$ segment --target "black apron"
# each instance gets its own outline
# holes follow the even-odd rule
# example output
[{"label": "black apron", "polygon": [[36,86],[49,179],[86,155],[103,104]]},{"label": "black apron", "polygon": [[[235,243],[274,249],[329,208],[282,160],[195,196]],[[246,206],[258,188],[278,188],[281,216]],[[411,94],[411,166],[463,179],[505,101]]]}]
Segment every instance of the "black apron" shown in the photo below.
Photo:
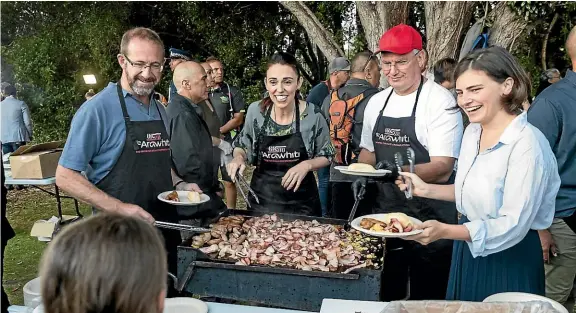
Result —
[{"label": "black apron", "polygon": [[281,185],[282,178],[288,170],[301,162],[309,159],[305,145],[300,132],[300,115],[298,101],[295,107],[295,133],[282,136],[266,136],[262,135],[271,119],[270,115],[272,104],[267,110],[261,132],[255,144],[256,160],[257,165],[251,181],[251,187],[259,197],[260,205],[250,198],[250,204],[255,210],[262,211],[315,216],[321,216],[321,209],[319,195],[315,177],[312,171],[308,172],[297,191],[287,190]]},{"label": "black apron", "polygon": [[[405,298],[405,290],[397,287],[405,285],[397,283],[410,280],[410,300],[439,299],[444,299],[448,281],[452,247],[452,241],[446,240],[440,240],[426,246],[420,244],[414,241],[407,241],[400,239],[386,239],[387,250],[384,269],[385,277],[394,284],[386,286],[383,295],[389,300]],[[416,94],[416,98],[412,112],[410,116],[397,118],[383,116],[384,111],[393,92],[392,90],[378,116],[372,136],[376,157],[376,162],[387,160],[394,163],[394,154],[399,151],[407,161],[407,148],[411,147],[415,153],[415,164],[430,163],[429,153],[417,138],[415,128],[415,115],[419,97],[424,83],[424,78],[422,78]],[[411,200],[407,200],[404,193],[394,184],[386,183],[378,183],[376,201],[373,211],[379,213],[401,212],[424,221],[433,219],[446,223],[457,224],[457,214],[455,203],[416,197]],[[450,178],[452,183],[454,175]]]},{"label": "black apron", "polygon": [[[171,174],[171,162],[169,138],[160,114],[160,120],[148,121],[131,121],[128,114],[125,101],[120,83],[117,83],[117,90],[126,126],[126,137],[122,152],[111,170],[96,186],[101,190],[123,202],[137,205],[141,207],[159,221],[178,222],[178,217],[175,207],[157,199],[158,194],[173,189]],[[161,229],[164,238],[168,257],[168,268],[171,273],[176,273],[177,257],[177,246],[182,242],[178,231]]]}]

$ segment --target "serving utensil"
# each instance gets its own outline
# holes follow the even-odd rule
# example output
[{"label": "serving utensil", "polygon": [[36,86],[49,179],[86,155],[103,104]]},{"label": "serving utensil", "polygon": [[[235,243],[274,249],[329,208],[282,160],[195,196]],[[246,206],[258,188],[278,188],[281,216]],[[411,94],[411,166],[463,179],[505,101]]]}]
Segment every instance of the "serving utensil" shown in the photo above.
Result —
[{"label": "serving utensil", "polygon": [[191,232],[200,233],[204,233],[209,232],[212,230],[207,228],[199,227],[188,225],[173,223],[159,221],[155,221],[154,224],[156,227],[175,230]]},{"label": "serving utensil", "polygon": [[[404,164],[403,158],[401,153],[400,152],[396,152],[394,155],[395,161],[396,166],[399,173],[403,171],[402,168],[402,167]],[[408,190],[405,190],[404,193],[407,199],[411,199],[411,195],[409,194]],[[402,181],[405,183],[407,183],[406,182],[405,178],[401,176]]]},{"label": "serving utensil", "polygon": [[248,196],[242,188],[242,186],[247,189],[250,194],[255,199],[256,203],[260,204],[259,198],[252,188],[251,188],[249,183],[248,183],[244,177],[244,176],[237,172],[236,175],[236,180],[238,183],[238,188],[240,191],[242,196],[246,203],[247,207],[251,209],[251,207],[250,203],[248,199]]},{"label": "serving utensil", "polygon": [[351,224],[353,220],[360,202],[364,197],[364,196],[366,189],[367,179],[365,178],[361,178],[357,180],[352,184],[353,193],[355,200],[350,214],[347,222],[344,226],[345,231],[349,231],[351,228]]},{"label": "serving utensil", "polygon": [[[410,173],[414,173],[415,167],[415,154],[414,150],[410,147],[408,147],[407,152],[407,156],[409,163],[409,169]],[[412,199],[413,195],[413,186],[411,182],[408,186],[408,190],[407,188],[408,194],[407,199]]]}]

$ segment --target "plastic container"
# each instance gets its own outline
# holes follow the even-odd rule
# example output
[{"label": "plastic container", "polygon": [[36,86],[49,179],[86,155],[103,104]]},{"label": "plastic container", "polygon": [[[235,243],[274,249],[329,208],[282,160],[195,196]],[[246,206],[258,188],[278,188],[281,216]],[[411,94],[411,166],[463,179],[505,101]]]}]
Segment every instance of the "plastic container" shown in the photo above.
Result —
[{"label": "plastic container", "polygon": [[471,302],[449,301],[401,301],[397,302],[392,302],[380,313],[452,313],[456,312],[461,313],[559,313],[554,309],[550,303],[546,302],[535,301],[516,303],[518,302],[506,302],[484,303]]},{"label": "plastic container", "polygon": [[25,284],[23,288],[24,305],[32,309],[36,308],[38,305],[42,303],[41,295],[40,290],[40,276],[30,281]]}]

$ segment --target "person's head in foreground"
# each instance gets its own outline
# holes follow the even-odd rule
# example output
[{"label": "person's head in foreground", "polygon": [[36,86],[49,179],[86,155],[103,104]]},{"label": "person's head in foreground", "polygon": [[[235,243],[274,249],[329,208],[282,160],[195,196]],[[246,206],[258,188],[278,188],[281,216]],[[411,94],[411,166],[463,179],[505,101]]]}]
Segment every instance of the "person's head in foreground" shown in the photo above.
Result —
[{"label": "person's head in foreground", "polygon": [[137,218],[108,214],[99,214],[68,226],[51,242],[43,257],[40,270],[43,304],[46,313],[159,313],[163,311],[167,279],[166,256],[162,240],[153,226]]},{"label": "person's head in foreground", "polygon": [[500,123],[511,115],[515,116],[521,112],[523,102],[527,99],[531,86],[530,81],[526,73],[515,58],[506,50],[500,47],[492,47],[473,51],[459,62],[454,73],[454,77],[456,84],[457,99],[459,107],[466,112],[471,123],[479,123],[483,126],[492,126]]}]

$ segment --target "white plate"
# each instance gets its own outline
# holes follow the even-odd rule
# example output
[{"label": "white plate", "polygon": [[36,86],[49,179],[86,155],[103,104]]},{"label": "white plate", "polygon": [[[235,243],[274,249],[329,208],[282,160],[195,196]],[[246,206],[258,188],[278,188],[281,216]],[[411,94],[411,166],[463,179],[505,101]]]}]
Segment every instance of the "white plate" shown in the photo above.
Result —
[{"label": "white plate", "polygon": [[[421,233],[423,230],[415,230],[408,232],[399,233],[385,232],[377,232],[365,229],[360,227],[360,223],[363,218],[370,218],[380,220],[384,220],[387,214],[372,214],[358,217],[351,222],[351,226],[355,229],[366,234],[377,237],[395,238],[396,237],[404,237]],[[422,221],[412,217],[409,217],[414,225],[422,224]]]},{"label": "white plate", "polygon": [[514,292],[506,292],[492,295],[481,301],[485,303],[496,302],[519,302],[540,301],[550,303],[554,309],[560,313],[568,313],[568,311],[559,303],[543,296],[526,293]]},{"label": "white plate", "polygon": [[382,169],[378,170],[373,171],[375,172],[358,171],[350,170],[349,171],[348,166],[336,166],[333,168],[344,174],[358,176],[359,176],[381,177],[389,173],[391,173],[391,171]]},{"label": "white plate", "polygon": [[208,313],[208,308],[207,304],[200,300],[194,298],[180,297],[175,298],[166,298],[163,313]]},{"label": "white plate", "polygon": [[209,196],[205,194],[200,194],[200,201],[198,202],[190,202],[188,199],[188,192],[190,191],[177,191],[180,201],[178,202],[174,201],[166,200],[166,196],[173,191],[167,191],[158,195],[158,199],[164,202],[179,206],[186,206],[197,205],[203,203],[204,203],[210,200]]}]

